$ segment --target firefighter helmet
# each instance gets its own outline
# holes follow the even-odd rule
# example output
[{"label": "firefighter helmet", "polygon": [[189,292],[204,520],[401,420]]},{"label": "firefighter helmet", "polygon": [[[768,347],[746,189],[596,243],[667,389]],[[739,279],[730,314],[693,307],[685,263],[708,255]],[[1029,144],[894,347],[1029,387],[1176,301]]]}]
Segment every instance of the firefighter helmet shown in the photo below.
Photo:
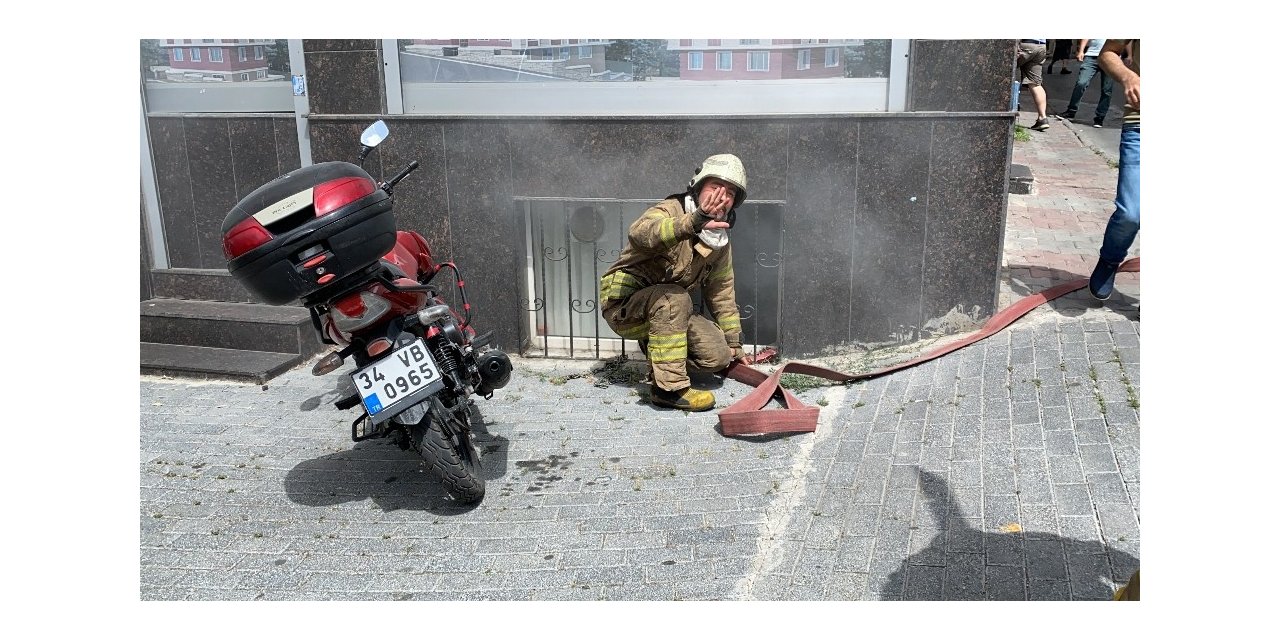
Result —
[{"label": "firefighter helmet", "polygon": [[739,207],[746,198],[747,186],[747,178],[744,166],[740,159],[734,154],[718,154],[707,157],[695,171],[689,183],[690,190],[696,192],[702,182],[711,177],[718,178],[734,185],[737,191],[733,208]]}]

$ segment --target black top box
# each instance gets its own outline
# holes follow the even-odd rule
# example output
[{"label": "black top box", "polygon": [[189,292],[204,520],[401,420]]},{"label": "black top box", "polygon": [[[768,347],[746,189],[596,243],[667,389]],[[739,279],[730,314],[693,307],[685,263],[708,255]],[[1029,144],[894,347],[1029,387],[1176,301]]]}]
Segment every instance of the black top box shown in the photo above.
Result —
[{"label": "black top box", "polygon": [[325,162],[293,171],[258,188],[237,203],[223,221],[222,234],[229,271],[251,292],[270,304],[281,304],[312,295],[371,265],[393,248],[397,236],[390,198],[362,168],[347,162]]}]

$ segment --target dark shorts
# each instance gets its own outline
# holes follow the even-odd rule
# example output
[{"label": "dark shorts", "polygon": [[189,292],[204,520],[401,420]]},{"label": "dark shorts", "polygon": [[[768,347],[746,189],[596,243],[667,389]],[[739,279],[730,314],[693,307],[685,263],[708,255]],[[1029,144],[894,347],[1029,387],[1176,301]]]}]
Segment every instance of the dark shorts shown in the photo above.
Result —
[{"label": "dark shorts", "polygon": [[1047,51],[1045,44],[1024,43],[1018,44],[1017,64],[1020,74],[1021,83],[1033,86],[1042,86],[1042,66],[1046,59]]}]

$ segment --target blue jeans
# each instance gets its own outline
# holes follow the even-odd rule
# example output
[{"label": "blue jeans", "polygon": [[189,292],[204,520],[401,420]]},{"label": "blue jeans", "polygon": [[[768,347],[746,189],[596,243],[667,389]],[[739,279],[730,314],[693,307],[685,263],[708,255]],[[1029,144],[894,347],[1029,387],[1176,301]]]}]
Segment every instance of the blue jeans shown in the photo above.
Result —
[{"label": "blue jeans", "polygon": [[1081,99],[1095,75],[1101,73],[1101,95],[1095,113],[1095,119],[1100,120],[1104,119],[1110,107],[1114,83],[1113,79],[1099,68],[1097,56],[1087,56],[1081,64],[1077,81],[1067,107],[1067,112],[1072,113],[1076,112]]},{"label": "blue jeans", "polygon": [[1115,201],[1116,209],[1108,221],[1100,251],[1100,259],[1112,263],[1119,263],[1124,260],[1139,230],[1140,224],[1140,125],[1125,123],[1121,131],[1119,173]]}]

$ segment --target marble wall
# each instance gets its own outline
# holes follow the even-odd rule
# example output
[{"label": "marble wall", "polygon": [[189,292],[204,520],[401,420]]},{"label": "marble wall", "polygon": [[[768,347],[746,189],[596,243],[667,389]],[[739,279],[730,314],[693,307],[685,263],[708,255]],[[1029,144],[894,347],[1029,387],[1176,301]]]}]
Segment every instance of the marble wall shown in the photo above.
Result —
[{"label": "marble wall", "polygon": [[226,261],[222,251],[221,226],[223,219],[238,200],[275,177],[301,166],[295,122],[292,114],[268,115],[228,115],[149,116],[148,120],[162,218],[170,265],[177,268],[225,269]]},{"label": "marble wall", "polygon": [[[681,189],[702,157],[727,151],[741,156],[750,176],[750,199],[778,201],[782,209],[782,348],[789,357],[803,357],[835,345],[878,343],[899,339],[903,330],[920,329],[957,306],[982,318],[992,313],[997,291],[1014,115],[1007,111],[1015,40],[913,41],[908,113],[762,117],[462,118],[384,115],[392,135],[365,163],[373,175],[389,176],[415,159],[422,167],[397,188],[396,221],[425,235],[440,260],[455,260],[461,265],[480,330],[494,329],[504,347],[517,342],[522,307],[516,282],[525,265],[522,223],[515,212],[517,199],[530,197],[656,199]],[[292,116],[278,117],[151,117],[171,263],[176,267],[224,268],[218,234],[222,217],[238,197],[298,163]],[[305,41],[312,116],[309,121],[313,161],[355,160],[359,133],[383,108],[378,40]]]},{"label": "marble wall", "polygon": [[[464,269],[469,299],[508,345],[516,338],[521,311],[515,282],[525,266],[522,225],[511,204],[518,198],[605,198],[655,200],[682,189],[698,162],[714,152],[739,154],[748,170],[750,199],[782,201],[782,344],[791,355],[815,353],[830,345],[891,341],[904,329],[919,328],[957,306],[989,316],[995,301],[1005,206],[1005,166],[1009,148],[1011,114],[915,114],[791,118],[470,120],[386,117],[392,133],[366,164],[371,171],[389,176],[416,158],[422,167],[397,188],[397,223],[421,231],[441,259],[456,260]],[[363,122],[313,118],[312,150],[315,161],[352,159]]]}]

